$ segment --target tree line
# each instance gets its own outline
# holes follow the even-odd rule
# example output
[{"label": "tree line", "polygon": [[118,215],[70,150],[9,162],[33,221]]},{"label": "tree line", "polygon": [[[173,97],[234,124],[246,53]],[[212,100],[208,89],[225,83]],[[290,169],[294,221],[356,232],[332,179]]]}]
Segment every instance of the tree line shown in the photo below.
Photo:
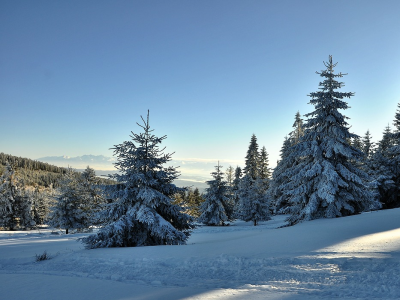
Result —
[{"label": "tree line", "polygon": [[[195,189],[177,187],[173,182],[180,175],[175,166],[165,166],[171,159],[171,154],[165,153],[161,145],[166,136],[156,137],[150,127],[149,112],[139,125],[141,133],[132,133],[129,140],[113,147],[117,161],[115,165],[119,172],[110,176],[117,184],[99,184],[93,171],[89,168],[79,176],[69,169],[59,181],[57,192],[52,198],[54,202],[48,215],[49,224],[58,228],[84,230],[93,226],[99,226],[99,231],[82,239],[87,248],[112,247],[126,247],[156,245],[172,245],[185,244],[193,229],[200,224],[216,226],[227,225],[236,218],[253,223],[255,227],[262,221],[267,221],[275,214],[287,214],[288,225],[294,225],[300,222],[321,218],[334,218],[377,209],[400,207],[400,103],[395,116],[393,133],[389,127],[385,128],[382,140],[373,144],[368,130],[363,138],[351,132],[347,117],[340,112],[349,108],[345,99],[354,96],[353,92],[339,92],[344,83],[337,80],[345,75],[334,71],[335,66],[330,55],[328,62],[324,62],[325,69],[316,73],[322,78],[318,92],[310,93],[310,104],[314,106],[314,111],[305,115],[307,119],[303,120],[299,112],[296,113],[292,131],[284,140],[281,150],[281,157],[273,171],[269,167],[268,154],[265,147],[259,148],[256,135],[252,134],[246,155],[244,168],[229,166],[224,174],[220,163],[216,166],[204,195]],[[18,203],[18,185],[11,185],[12,168],[7,164],[7,170],[1,179],[0,198],[0,213],[9,212],[7,199]],[[17,219],[10,215],[9,220]]]}]

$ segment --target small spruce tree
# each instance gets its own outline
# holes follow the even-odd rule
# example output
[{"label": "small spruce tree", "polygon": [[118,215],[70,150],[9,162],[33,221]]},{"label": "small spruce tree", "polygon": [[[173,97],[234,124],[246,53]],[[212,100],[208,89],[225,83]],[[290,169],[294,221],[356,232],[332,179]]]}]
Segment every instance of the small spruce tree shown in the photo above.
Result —
[{"label": "small spruce tree", "polygon": [[232,220],[233,206],[229,197],[229,192],[226,181],[223,180],[223,173],[221,170],[222,166],[220,166],[218,161],[218,166],[215,166],[215,171],[211,173],[214,179],[206,182],[210,186],[206,190],[204,197],[204,201],[200,208],[201,214],[198,221],[207,225],[216,226],[221,225],[225,225],[225,222]]},{"label": "small spruce tree", "polygon": [[114,154],[118,157],[115,166],[120,172],[111,176],[119,183],[112,187],[113,202],[109,204],[104,213],[105,225],[98,233],[82,239],[87,248],[118,247],[127,247],[161,245],[174,245],[185,244],[193,228],[192,217],[184,213],[182,207],[173,203],[173,196],[184,189],[176,187],[172,182],[180,176],[175,167],[164,167],[166,163],[171,160],[172,154],[164,154],[165,148],[160,149],[160,145],[167,136],[157,137],[152,133],[149,122],[149,112],[146,120],[142,117],[143,125],[137,123],[144,131],[138,134],[132,132],[131,141],[126,141],[114,147]]}]

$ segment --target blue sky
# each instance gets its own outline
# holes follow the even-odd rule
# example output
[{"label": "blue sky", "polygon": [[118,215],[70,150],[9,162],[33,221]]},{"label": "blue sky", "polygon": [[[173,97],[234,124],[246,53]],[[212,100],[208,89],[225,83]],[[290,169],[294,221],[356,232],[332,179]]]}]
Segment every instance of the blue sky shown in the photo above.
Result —
[{"label": "blue sky", "polygon": [[349,117],[352,132],[362,135],[369,129],[374,139],[379,139],[385,126],[392,124],[397,105],[400,101],[400,1],[217,1],[1,1],[0,6],[0,110],[2,125],[0,152],[31,158],[62,155],[77,156],[88,154],[112,156],[111,147],[128,139],[130,132],[140,130],[136,123],[150,109],[150,122],[157,135],[167,135],[167,152],[175,152],[173,159],[223,160],[226,164],[242,164],[252,133],[257,135],[260,146],[265,145],[270,155],[271,166],[275,165],[285,135],[290,133],[296,111],[305,114],[314,110],[307,95],[317,89],[320,78],[315,72],[323,69],[323,62],[330,55],[339,63],[335,70],[350,74],[342,79],[346,84],[342,90],[357,93],[348,101],[351,108],[343,113]]}]

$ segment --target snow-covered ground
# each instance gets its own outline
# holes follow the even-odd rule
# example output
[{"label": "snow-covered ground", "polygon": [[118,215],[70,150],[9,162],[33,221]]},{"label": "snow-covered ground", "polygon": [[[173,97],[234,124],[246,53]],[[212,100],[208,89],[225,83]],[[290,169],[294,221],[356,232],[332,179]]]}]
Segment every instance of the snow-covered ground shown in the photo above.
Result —
[{"label": "snow-covered ground", "polygon": [[[305,222],[292,227],[277,228],[284,224],[284,216],[279,216],[256,227],[249,223],[237,222],[227,227],[201,227],[195,230],[186,246],[166,246],[85,250],[82,244],[76,240],[85,234],[55,235],[49,230],[24,232],[0,231],[0,298],[9,300],[18,299],[40,300],[47,299],[87,299],[106,300],[147,299],[288,299],[400,299],[400,208],[335,219],[327,219]],[[35,262],[35,255],[46,251],[53,257],[49,260]]]}]

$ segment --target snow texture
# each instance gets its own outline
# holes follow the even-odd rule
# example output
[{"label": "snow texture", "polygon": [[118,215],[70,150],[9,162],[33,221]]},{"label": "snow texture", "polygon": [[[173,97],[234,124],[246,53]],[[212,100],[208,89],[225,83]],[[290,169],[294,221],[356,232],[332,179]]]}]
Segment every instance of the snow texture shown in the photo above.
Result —
[{"label": "snow texture", "polygon": [[[129,299],[300,299],[400,299],[400,225],[399,220],[400,208],[333,219],[321,219],[302,223],[295,226],[280,228],[284,223],[285,216],[276,216],[270,221],[261,223],[256,227],[240,221],[230,226],[196,228],[186,245],[125,248],[108,248],[87,250],[76,240],[85,234],[54,234],[48,229],[32,231],[0,231],[0,274],[2,299],[28,299],[32,300],[53,299],[87,299],[106,300]],[[35,254],[41,254],[45,251],[50,254],[51,259],[35,263]]]}]

